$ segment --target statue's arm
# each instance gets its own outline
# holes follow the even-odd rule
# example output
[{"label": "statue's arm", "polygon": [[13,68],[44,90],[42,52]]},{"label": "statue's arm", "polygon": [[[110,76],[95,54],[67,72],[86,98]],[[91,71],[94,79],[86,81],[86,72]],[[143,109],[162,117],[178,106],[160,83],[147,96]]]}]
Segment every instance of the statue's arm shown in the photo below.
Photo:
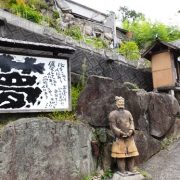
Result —
[{"label": "statue's arm", "polygon": [[114,114],[112,113],[110,113],[109,117],[109,121],[110,129],[112,130],[116,137],[120,137],[126,134],[121,130],[121,129],[116,126],[116,118]]},{"label": "statue's arm", "polygon": [[135,131],[134,121],[131,113],[129,111],[129,117],[130,125],[129,132],[129,136],[133,135]]}]

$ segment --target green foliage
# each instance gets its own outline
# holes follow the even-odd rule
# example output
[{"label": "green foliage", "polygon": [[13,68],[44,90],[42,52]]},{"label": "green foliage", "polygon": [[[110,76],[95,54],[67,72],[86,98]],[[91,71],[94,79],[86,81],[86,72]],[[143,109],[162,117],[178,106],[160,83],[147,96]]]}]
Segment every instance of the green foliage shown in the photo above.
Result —
[{"label": "green foliage", "polygon": [[50,112],[47,116],[51,119],[56,120],[69,120],[73,121],[77,119],[76,118],[74,112],[70,111],[55,111],[51,113]]},{"label": "green foliage", "polygon": [[92,176],[84,176],[82,180],[92,180],[93,179]]},{"label": "green foliage", "polygon": [[169,136],[171,137],[166,137],[162,140],[164,141],[161,141],[161,149],[168,149],[169,146],[178,139],[178,138],[174,136]]},{"label": "green foliage", "polygon": [[110,180],[108,179],[112,178],[113,174],[112,170],[108,169],[103,173],[103,175],[100,173],[96,172],[91,175],[84,176],[82,179],[83,180],[87,180],[100,179],[101,177],[101,180]]},{"label": "green foliage", "polygon": [[[58,24],[57,20],[49,16],[44,16],[43,19],[46,25],[46,22],[50,28],[51,27],[57,30],[58,31],[60,31],[59,22]],[[41,23],[43,24],[43,20]]]},{"label": "green foliage", "polygon": [[58,17],[57,12],[53,12],[53,16],[51,17],[47,17],[42,15],[41,10],[44,9],[52,11],[48,5],[45,0],[10,0],[4,1],[6,0],[0,0],[0,3],[1,7],[6,8],[12,13],[17,15],[34,22],[36,23],[40,23],[43,19],[44,20],[50,25],[48,26],[55,27],[56,29],[56,24],[57,24],[54,19]]},{"label": "green foliage", "polygon": [[133,32],[133,38],[139,47],[140,48],[145,48],[151,44],[155,39],[157,37],[163,41],[171,41],[175,40],[180,39],[180,29],[179,31],[178,27],[172,26],[168,26],[162,23],[156,22],[157,23],[153,23],[147,20],[136,20],[132,22],[130,22],[126,20],[127,21],[123,21],[123,28]]},{"label": "green foliage", "polygon": [[152,177],[148,172],[144,170],[139,168],[140,167],[136,167],[136,170],[146,178],[150,180],[152,179]]},{"label": "green foliage", "polygon": [[3,120],[0,120],[0,130],[2,128],[10,122],[12,121],[9,120],[5,120],[7,121]]},{"label": "green foliage", "polygon": [[135,84],[128,82],[124,82],[123,84],[128,88],[133,90],[134,89],[139,89],[139,87]]},{"label": "green foliage", "polygon": [[123,42],[121,45],[119,49],[119,53],[126,57],[128,60],[138,60],[140,58],[140,54],[139,49],[136,43],[132,41],[125,41],[127,42]]},{"label": "green foliage", "polygon": [[53,19],[56,19],[60,18],[59,13],[58,11],[53,11]]},{"label": "green foliage", "polygon": [[75,26],[72,26],[68,28],[66,28],[64,32],[65,34],[66,35],[71,36],[73,39],[78,40],[82,40],[83,39],[83,35],[79,26],[73,25]]},{"label": "green foliage", "polygon": [[28,0],[27,3],[27,5],[34,9],[38,10],[39,11],[42,9],[48,9],[48,5],[45,0]]},{"label": "green foliage", "polygon": [[112,178],[113,174],[112,170],[108,169],[108,171],[107,169],[101,177],[101,180],[106,180],[110,178]]},{"label": "green foliage", "polygon": [[0,0],[0,8],[5,8],[9,9],[11,5],[16,3],[16,0]]},{"label": "green foliage", "polygon": [[79,96],[82,90],[82,86],[76,85],[78,86],[72,86],[71,90],[72,98],[72,110],[75,111],[77,107],[77,104]]},{"label": "green foliage", "polygon": [[131,20],[134,21],[136,19],[143,19],[144,18],[144,14],[140,13],[141,12],[137,12],[134,10],[130,10],[125,6],[121,7],[120,6],[119,11],[120,12],[122,19],[122,21],[129,20],[127,21]]},{"label": "green foliage", "polygon": [[108,46],[106,42],[107,41],[105,41],[99,37],[100,38],[95,37],[91,38],[90,37],[86,37],[85,40],[86,43],[91,45],[96,48],[107,48]]},{"label": "green foliage", "polygon": [[34,22],[37,23],[39,23],[42,19],[42,15],[37,11],[26,5],[18,4],[13,4],[10,8],[11,12],[24,18]]}]

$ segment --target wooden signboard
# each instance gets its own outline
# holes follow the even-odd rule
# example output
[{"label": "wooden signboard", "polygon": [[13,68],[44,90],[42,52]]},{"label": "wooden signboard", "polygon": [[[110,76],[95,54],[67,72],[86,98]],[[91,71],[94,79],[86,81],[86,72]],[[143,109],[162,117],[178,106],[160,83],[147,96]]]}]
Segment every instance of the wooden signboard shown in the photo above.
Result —
[{"label": "wooden signboard", "polygon": [[152,56],[152,65],[153,83],[153,87],[156,88],[167,87],[171,87],[175,85],[175,80],[174,67],[173,62],[171,58],[170,52],[164,52]]},{"label": "wooden signboard", "polygon": [[69,64],[67,59],[40,57],[20,55],[6,54],[1,53],[0,56],[0,112],[2,113],[9,112],[7,113],[16,112],[45,112],[57,110],[71,110],[70,95]]}]

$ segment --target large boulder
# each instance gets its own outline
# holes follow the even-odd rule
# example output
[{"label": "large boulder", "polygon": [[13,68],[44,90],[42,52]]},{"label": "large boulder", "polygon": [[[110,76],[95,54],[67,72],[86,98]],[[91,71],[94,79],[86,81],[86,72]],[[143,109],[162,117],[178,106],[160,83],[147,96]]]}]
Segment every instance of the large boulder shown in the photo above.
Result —
[{"label": "large boulder", "polygon": [[160,141],[147,134],[145,131],[136,131],[135,136],[135,141],[139,152],[139,156],[136,159],[137,164],[139,164],[143,162],[144,162],[150,158],[155,154],[159,152],[161,149],[161,145]]},{"label": "large boulder", "polygon": [[22,180],[27,179],[36,180],[34,179],[43,180],[60,180],[78,180],[82,179],[82,175],[89,174],[95,170],[95,164],[92,156],[91,149],[91,142],[92,131],[88,126],[81,123],[61,122],[54,122],[47,118],[30,118],[28,119],[21,119],[9,124],[2,130],[0,138],[0,179],[6,180],[4,179]]},{"label": "large boulder", "polygon": [[99,127],[103,127],[108,126],[108,118],[107,120],[108,115],[115,107],[113,103],[114,101],[114,93],[112,92],[114,89],[114,83],[112,79],[110,78],[106,78],[98,76],[91,76],[88,80],[87,85],[83,92],[82,92],[78,101],[77,113],[81,119],[85,116],[85,119],[90,125]]},{"label": "large boulder", "polygon": [[171,128],[175,121],[175,117],[179,111],[179,104],[175,98],[167,94],[154,93],[152,92],[149,93],[143,90],[136,89],[132,86],[119,84],[118,82],[108,78],[96,76],[90,76],[88,80],[87,85],[79,98],[77,112],[80,118],[86,119],[89,124],[93,126],[100,127],[108,127],[108,115],[112,110],[116,109],[115,104],[115,96],[121,96],[125,98],[125,105],[127,109],[131,112],[133,116],[136,129],[146,131],[156,138],[161,138],[165,136]]},{"label": "large boulder", "polygon": [[149,93],[150,98],[149,105],[147,110],[149,118],[150,128],[150,134],[155,137],[159,138],[164,137],[174,124],[175,122],[175,117],[179,111],[179,105],[176,99],[171,96],[172,95],[165,94]]}]

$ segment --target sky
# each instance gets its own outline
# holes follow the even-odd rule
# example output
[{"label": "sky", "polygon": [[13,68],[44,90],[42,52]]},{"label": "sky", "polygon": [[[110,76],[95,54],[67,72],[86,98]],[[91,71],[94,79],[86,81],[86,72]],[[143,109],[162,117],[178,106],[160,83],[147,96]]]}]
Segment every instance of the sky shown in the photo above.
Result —
[{"label": "sky", "polygon": [[120,6],[126,6],[130,9],[136,10],[137,12],[141,12],[146,15],[145,16],[146,18],[151,20],[153,22],[157,21],[162,22],[168,25],[176,25],[180,27],[180,13],[177,13],[180,8],[180,0],[72,0],[97,10],[101,12],[108,13],[108,11],[114,11],[117,15],[118,10]]}]

